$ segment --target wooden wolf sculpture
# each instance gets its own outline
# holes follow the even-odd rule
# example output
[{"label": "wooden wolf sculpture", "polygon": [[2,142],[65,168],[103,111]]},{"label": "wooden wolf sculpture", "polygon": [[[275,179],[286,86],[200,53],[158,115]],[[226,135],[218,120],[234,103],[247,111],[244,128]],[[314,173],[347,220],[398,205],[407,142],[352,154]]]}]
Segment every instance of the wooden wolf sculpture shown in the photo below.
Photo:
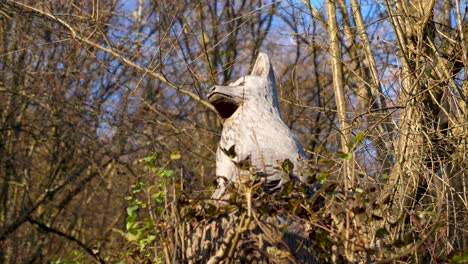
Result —
[{"label": "wooden wolf sculpture", "polygon": [[[222,199],[226,194],[226,189],[229,184],[238,182],[240,175],[246,174],[253,168],[259,177],[265,177],[266,181],[262,187],[268,192],[273,192],[281,189],[284,184],[292,178],[298,181],[304,182],[305,178],[299,174],[306,154],[297,140],[281,118],[276,89],[274,73],[269,59],[266,54],[260,53],[250,75],[241,78],[228,86],[213,86],[208,96],[209,102],[213,105],[224,120],[223,129],[216,155],[216,173],[218,186],[212,196],[213,199]],[[294,166],[293,171],[287,175],[281,165],[286,159],[290,160]]]}]

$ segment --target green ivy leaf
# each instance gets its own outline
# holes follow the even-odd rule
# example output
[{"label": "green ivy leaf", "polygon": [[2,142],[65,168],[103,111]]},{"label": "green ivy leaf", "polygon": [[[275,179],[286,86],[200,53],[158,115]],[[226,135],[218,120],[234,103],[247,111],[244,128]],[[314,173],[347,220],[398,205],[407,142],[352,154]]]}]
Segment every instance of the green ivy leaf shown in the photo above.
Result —
[{"label": "green ivy leaf", "polygon": [[281,192],[282,195],[288,195],[292,192],[294,188],[295,182],[294,180],[291,180],[287,182],[283,185]]},{"label": "green ivy leaf", "polygon": [[126,221],[126,228],[130,233],[135,234],[136,231],[135,231],[139,224],[139,222],[136,222],[137,215],[135,214],[133,215],[131,215],[127,216]]},{"label": "green ivy leaf", "polygon": [[294,168],[294,164],[288,159],[285,159],[281,165],[282,168],[284,172],[288,173],[288,174],[292,172]]},{"label": "green ivy leaf", "polygon": [[155,210],[156,214],[162,214],[164,212],[164,208],[162,207],[156,207]]},{"label": "green ivy leaf", "polygon": [[150,162],[157,159],[158,157],[158,153],[154,152],[152,153],[150,153],[152,154],[148,156],[143,158],[144,161],[149,162]]},{"label": "green ivy leaf", "polygon": [[163,203],[165,194],[165,192],[161,190],[162,191],[159,191],[153,194],[151,197],[156,204],[160,204]]},{"label": "green ivy leaf", "polygon": [[324,172],[320,172],[317,176],[317,180],[318,180],[320,184],[323,184],[329,176],[329,173]]},{"label": "green ivy leaf", "polygon": [[352,153],[347,153],[340,151],[338,151],[337,154],[338,157],[345,160],[350,160],[352,157]]},{"label": "green ivy leaf", "polygon": [[176,151],[174,152],[170,155],[170,159],[173,160],[179,160],[181,157],[180,151]]},{"label": "green ivy leaf", "polygon": [[228,149],[230,150],[226,150],[222,148],[221,149],[228,157],[232,159],[236,157],[237,156],[235,150],[235,145],[233,145]]},{"label": "green ivy leaf", "polygon": [[127,233],[126,235],[125,233],[125,239],[126,237],[127,241],[131,242],[136,241],[136,235],[131,233]]},{"label": "green ivy leaf", "polygon": [[135,205],[135,206],[128,207],[127,210],[127,214],[130,216],[134,215],[134,213],[137,209],[138,210],[139,207]]},{"label": "green ivy leaf", "polygon": [[355,144],[359,144],[364,137],[366,135],[363,133],[358,133],[353,139],[353,143]]},{"label": "green ivy leaf", "polygon": [[452,255],[451,259],[453,263],[467,263],[468,261],[468,251],[463,252],[457,251],[453,252],[451,252],[450,255]]},{"label": "green ivy leaf", "polygon": [[150,156],[146,156],[148,157],[145,157],[142,159],[146,162],[151,162],[152,161],[152,157]]},{"label": "green ivy leaf", "polygon": [[157,172],[159,176],[165,178],[171,177],[174,173],[174,171],[169,169],[161,168]]},{"label": "green ivy leaf", "polygon": [[248,160],[241,160],[240,162],[235,165],[237,165],[239,169],[244,170],[249,170],[251,167],[250,161]]}]

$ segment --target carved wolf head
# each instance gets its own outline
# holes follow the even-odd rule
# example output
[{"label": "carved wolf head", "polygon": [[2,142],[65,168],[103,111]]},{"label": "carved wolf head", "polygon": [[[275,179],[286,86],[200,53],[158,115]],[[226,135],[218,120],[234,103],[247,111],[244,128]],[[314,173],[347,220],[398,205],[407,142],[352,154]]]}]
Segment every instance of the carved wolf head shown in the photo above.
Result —
[{"label": "carved wolf head", "polygon": [[250,103],[262,104],[270,106],[272,110],[276,110],[279,115],[278,102],[274,73],[267,55],[263,53],[260,53],[250,75],[245,76],[232,83],[227,86],[215,86],[212,88],[208,97],[209,102],[214,106],[222,118],[226,119],[231,117],[243,104]]},{"label": "carved wolf head", "polygon": [[[225,122],[216,154],[216,174],[218,181],[218,186],[213,195],[212,199],[219,199],[223,197],[227,186],[238,182],[239,176],[250,172],[242,164],[246,163],[257,172],[256,176],[265,177],[264,189],[270,191],[280,190],[282,186],[292,178],[303,182],[304,178],[300,174],[302,161],[305,157],[305,153],[291,131],[282,120],[280,114],[273,70],[267,55],[261,53],[258,57],[251,74],[241,78],[228,86],[214,86],[208,97],[209,101],[216,109]],[[293,163],[295,169],[287,176],[279,164],[287,159]]]}]

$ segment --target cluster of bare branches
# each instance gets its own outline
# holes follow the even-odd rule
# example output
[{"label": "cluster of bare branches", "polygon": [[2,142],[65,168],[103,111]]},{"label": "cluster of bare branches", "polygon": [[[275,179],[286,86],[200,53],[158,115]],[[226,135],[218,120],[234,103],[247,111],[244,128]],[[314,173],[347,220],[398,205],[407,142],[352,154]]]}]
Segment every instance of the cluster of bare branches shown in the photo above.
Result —
[{"label": "cluster of bare branches", "polygon": [[[312,234],[324,238],[314,245],[323,251],[330,250],[331,254],[320,255],[324,261],[345,260],[351,262],[374,261],[457,261],[468,248],[467,135],[467,95],[468,35],[466,3],[458,0],[378,1],[339,0],[318,2],[304,1],[147,1],[98,0],[88,1],[27,1],[5,0],[0,2],[0,204],[0,263],[39,263],[70,258],[84,262],[137,257],[128,249],[129,239],[116,230],[125,230],[133,213],[124,197],[142,195],[134,192],[136,183],[159,187],[145,189],[148,203],[166,208],[168,219],[179,219],[180,228],[188,223],[171,214],[193,212],[174,207],[175,198],[205,203],[214,178],[214,153],[222,124],[206,99],[207,89],[215,84],[225,83],[247,72],[260,51],[270,53],[276,73],[283,118],[297,134],[317,172],[316,177],[334,188],[320,194],[325,200],[318,209],[305,204],[307,223],[313,223]],[[143,207],[157,224],[157,231],[169,235],[181,232],[162,225],[162,217],[156,222],[155,207]],[[175,175],[171,181],[165,181],[169,167]],[[162,247],[154,243],[156,256]],[[157,152],[158,159],[146,158]],[[161,203],[157,192],[165,197]]]}]

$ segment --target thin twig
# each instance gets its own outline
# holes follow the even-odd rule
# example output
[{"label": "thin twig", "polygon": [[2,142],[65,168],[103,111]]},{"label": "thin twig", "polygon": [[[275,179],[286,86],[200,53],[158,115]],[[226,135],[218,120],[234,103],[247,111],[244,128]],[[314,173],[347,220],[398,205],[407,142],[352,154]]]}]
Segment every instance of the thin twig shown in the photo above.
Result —
[{"label": "thin twig", "polygon": [[45,224],[34,219],[29,216],[27,216],[27,221],[45,231],[48,232],[52,233],[65,238],[76,243],[77,244],[82,248],[90,255],[94,258],[100,263],[105,264],[104,260],[99,256],[98,252],[96,252],[91,248],[77,238],[63,232],[54,228],[50,227]]}]

